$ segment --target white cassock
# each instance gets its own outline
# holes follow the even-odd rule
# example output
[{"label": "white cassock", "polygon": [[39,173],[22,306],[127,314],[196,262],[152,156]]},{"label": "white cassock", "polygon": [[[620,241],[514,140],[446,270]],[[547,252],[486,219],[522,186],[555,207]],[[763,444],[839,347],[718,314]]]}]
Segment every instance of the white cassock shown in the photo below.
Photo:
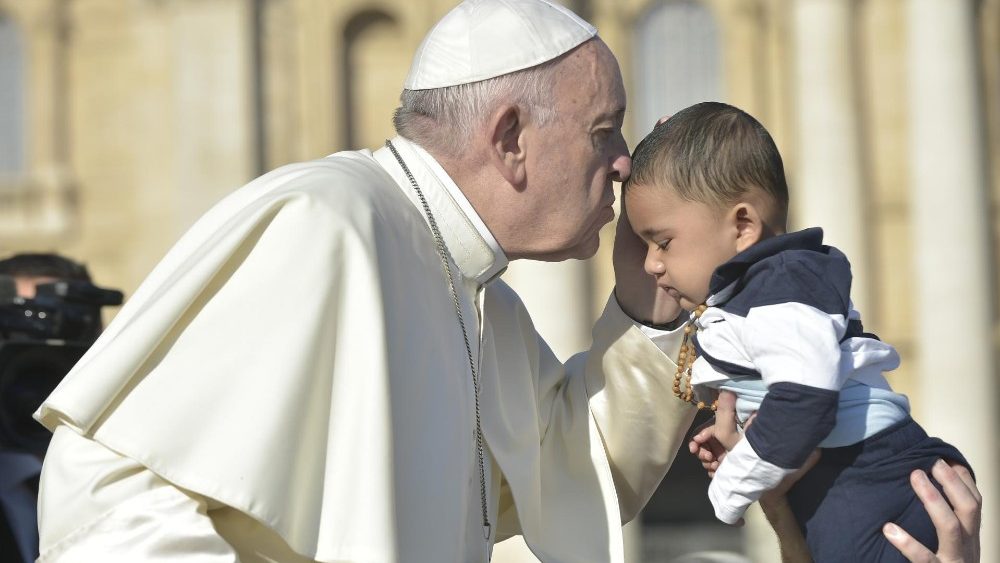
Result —
[{"label": "white cassock", "polygon": [[484,540],[475,437],[475,402],[467,354],[446,278],[428,226],[409,181],[389,150],[349,152],[277,169],[230,195],[205,215],[162,260],[94,346],[35,414],[55,434],[42,476],[39,517],[44,561],[243,561],[472,562],[486,560],[493,541],[520,534],[543,562],[622,561],[621,521],[632,518],[652,494],[679,448],[694,412],[671,394],[674,362],[661,350],[676,351],[681,331],[649,338],[611,299],[594,328],[592,349],[562,365],[539,337],[519,297],[497,277],[507,260],[461,192],[429,154],[400,137],[393,141],[424,192],[449,249],[472,350],[482,378],[481,406],[491,538]]}]

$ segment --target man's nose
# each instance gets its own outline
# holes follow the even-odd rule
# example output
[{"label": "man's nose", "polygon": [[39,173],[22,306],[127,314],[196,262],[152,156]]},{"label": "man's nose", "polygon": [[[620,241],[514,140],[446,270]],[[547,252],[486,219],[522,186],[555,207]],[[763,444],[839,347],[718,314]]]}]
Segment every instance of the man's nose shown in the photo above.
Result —
[{"label": "man's nose", "polygon": [[623,182],[627,180],[631,173],[631,167],[632,163],[627,145],[623,136],[619,134],[611,162],[611,173],[613,181]]}]

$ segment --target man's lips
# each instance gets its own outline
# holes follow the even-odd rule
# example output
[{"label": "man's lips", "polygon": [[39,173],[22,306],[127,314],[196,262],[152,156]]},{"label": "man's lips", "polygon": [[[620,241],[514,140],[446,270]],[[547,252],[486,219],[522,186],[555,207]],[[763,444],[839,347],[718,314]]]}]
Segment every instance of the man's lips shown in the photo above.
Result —
[{"label": "man's lips", "polygon": [[602,225],[611,222],[615,217],[615,212],[611,204],[601,209],[600,216],[602,220]]},{"label": "man's lips", "polygon": [[598,227],[602,227],[615,219],[615,212],[613,206],[616,200],[616,198],[612,196],[606,203],[599,208],[595,220]]}]

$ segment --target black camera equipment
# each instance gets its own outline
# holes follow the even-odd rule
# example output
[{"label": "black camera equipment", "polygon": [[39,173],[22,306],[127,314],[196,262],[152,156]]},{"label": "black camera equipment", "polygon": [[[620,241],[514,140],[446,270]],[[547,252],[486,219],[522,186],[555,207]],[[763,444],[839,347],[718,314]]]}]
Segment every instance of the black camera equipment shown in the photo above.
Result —
[{"label": "black camera equipment", "polygon": [[101,306],[121,305],[123,297],[119,291],[100,288],[86,281],[60,281],[36,286],[36,297],[29,299],[16,296],[14,279],[0,274],[0,448],[13,448],[43,455],[51,435],[30,416],[75,364],[101,332]]}]

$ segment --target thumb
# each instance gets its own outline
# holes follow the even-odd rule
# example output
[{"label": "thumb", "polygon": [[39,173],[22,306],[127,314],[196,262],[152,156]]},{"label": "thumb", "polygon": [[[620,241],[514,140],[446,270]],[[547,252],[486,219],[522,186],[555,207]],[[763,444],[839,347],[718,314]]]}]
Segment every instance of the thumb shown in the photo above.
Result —
[{"label": "thumb", "polygon": [[728,450],[732,449],[740,439],[740,433],[737,425],[736,412],[736,397],[734,393],[724,390],[720,392],[718,399],[715,420],[715,435],[717,440]]}]

